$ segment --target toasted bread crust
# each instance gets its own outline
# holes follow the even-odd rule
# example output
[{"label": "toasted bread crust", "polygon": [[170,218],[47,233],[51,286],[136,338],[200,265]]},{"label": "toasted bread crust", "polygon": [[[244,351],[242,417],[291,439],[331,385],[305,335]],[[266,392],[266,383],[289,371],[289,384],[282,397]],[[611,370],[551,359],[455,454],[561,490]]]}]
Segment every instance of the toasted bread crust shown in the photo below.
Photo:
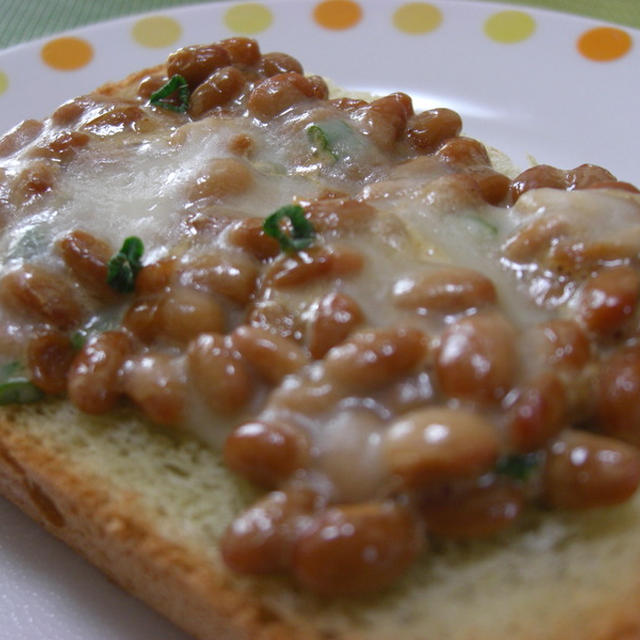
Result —
[{"label": "toasted bread crust", "polygon": [[[165,534],[161,516],[148,506],[157,481],[150,476],[128,489],[81,463],[82,450],[73,451],[59,433],[87,429],[87,438],[100,445],[90,420],[62,404],[2,411],[0,422],[0,492],[56,536],[66,542],[132,594],[146,602],[169,619],[201,640],[329,640],[456,638],[460,640],[481,640],[508,635],[519,640],[634,640],[640,637],[640,543],[634,534],[640,519],[639,502],[604,514],[603,529],[591,515],[571,532],[565,551],[551,550],[547,561],[534,550],[529,560],[521,548],[514,557],[518,535],[511,536],[504,551],[497,543],[460,558],[454,550],[439,551],[437,563],[448,557],[453,566],[450,574],[431,573],[426,562],[412,571],[407,580],[390,594],[350,603],[315,600],[282,582],[244,581],[228,573],[206,548],[186,536]],[[459,630],[450,634],[437,604],[440,597],[459,615]],[[419,618],[421,598],[426,608],[432,599],[437,605],[430,616]],[[133,429],[154,429],[136,420]],[[342,608],[348,609],[346,621],[338,619]],[[455,571],[466,573],[458,586]],[[499,578],[494,584],[486,580],[498,572]],[[530,561],[530,575],[520,575]],[[624,560],[614,557],[614,552],[624,555]],[[492,612],[486,611],[493,597]],[[191,523],[174,523],[188,528]],[[581,532],[585,539],[573,537]]]}]

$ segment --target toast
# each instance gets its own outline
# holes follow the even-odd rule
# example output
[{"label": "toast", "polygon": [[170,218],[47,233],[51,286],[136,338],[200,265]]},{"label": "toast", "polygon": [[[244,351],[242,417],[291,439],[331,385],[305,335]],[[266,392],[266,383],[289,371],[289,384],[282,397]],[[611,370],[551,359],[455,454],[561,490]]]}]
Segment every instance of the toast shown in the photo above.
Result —
[{"label": "toast", "polygon": [[[411,554],[411,563],[401,556],[403,571],[373,593],[327,594],[325,585],[276,567],[267,576],[243,572],[223,555],[225,540],[241,513],[264,496],[264,488],[281,487],[282,460],[274,466],[248,465],[224,444],[228,432],[218,427],[213,434],[205,433],[191,419],[176,418],[175,406],[157,395],[139,392],[140,380],[120,371],[115,401],[107,409],[91,390],[74,383],[90,349],[95,323],[75,321],[75,306],[33,302],[13,280],[2,280],[3,301],[12,314],[17,298],[31,313],[35,304],[37,321],[18,308],[31,337],[53,334],[58,362],[66,362],[62,375],[56,365],[51,373],[22,341],[16,345],[3,336],[8,364],[18,356],[29,363],[28,384],[50,396],[30,404],[6,403],[0,415],[0,491],[49,531],[80,552],[124,588],[200,639],[310,640],[480,640],[498,636],[519,639],[629,640],[640,636],[640,542],[636,540],[640,525],[640,497],[634,491],[638,481],[634,447],[613,449],[614,454],[628,458],[628,466],[606,487],[588,485],[584,496],[578,486],[572,496],[580,494],[580,503],[559,505],[590,508],[550,510],[559,503],[567,503],[563,488],[548,489],[546,473],[535,468],[531,479],[518,479],[512,483],[521,493],[536,492],[533,500],[513,523],[509,515],[504,527],[479,540],[436,532],[437,516],[427,520],[429,552]],[[295,201],[314,225],[316,233],[330,239],[354,236],[357,248],[370,262],[372,254],[389,270],[392,284],[384,274],[376,281],[391,287],[401,279],[391,267],[403,260],[420,260],[423,254],[439,264],[449,264],[452,245],[446,239],[454,234],[455,245],[462,238],[473,237],[482,254],[496,236],[511,248],[513,262],[518,262],[514,248],[529,247],[528,235],[518,246],[512,228],[495,230],[497,207],[512,207],[509,198],[520,200],[516,229],[535,223],[541,205],[558,212],[555,222],[574,225],[563,199],[570,198],[571,210],[610,217],[610,206],[622,225],[636,214],[640,205],[629,187],[614,184],[614,178],[598,168],[562,173],[548,168],[550,184],[527,183],[527,177],[503,179],[506,170],[495,171],[483,159],[482,171],[446,157],[447,141],[458,133],[431,140],[417,124],[410,128],[404,96],[395,93],[391,100],[382,99],[373,115],[360,100],[338,106],[349,112],[362,110],[353,120],[371,127],[365,131],[376,146],[371,152],[376,163],[380,149],[397,141],[397,129],[413,131],[412,168],[396,161],[401,168],[381,175],[357,175],[355,181],[364,180],[366,196],[355,204],[341,192],[333,170],[340,154],[364,154],[359,138],[346,150],[342,129],[313,129],[315,125],[298,117],[287,124],[311,145],[311,164],[327,181],[312,188],[295,176],[277,192],[277,199],[265,187],[260,195],[266,201],[260,208],[255,198],[247,203],[236,198],[243,194],[206,192],[207,181],[198,177],[190,190],[196,190],[181,218],[193,234],[212,238],[238,228],[238,208],[250,204],[262,211],[278,199],[298,197]],[[154,116],[172,133],[170,145],[185,152],[181,157],[196,177],[203,131],[196,124],[212,114],[231,127],[231,135],[216,130],[214,140],[226,144],[234,158],[251,159],[253,180],[277,181],[283,173],[277,162],[266,164],[259,148],[255,156],[250,140],[225,119],[233,120],[226,104],[215,102],[220,91],[234,90],[234,71],[220,76],[209,93],[197,89],[208,75],[196,82],[187,75],[194,70],[183,59],[186,83],[191,83],[191,103],[180,104],[179,88],[166,89],[172,77],[171,64],[140,72],[117,84],[104,85],[93,95],[64,105],[52,116],[82,135],[62,139],[43,134],[36,124],[17,129],[0,143],[0,152],[11,159],[27,157],[45,160],[41,176],[17,180],[1,192],[0,204],[9,212],[22,205],[29,212],[57,196],[46,182],[51,161],[58,180],[58,167],[74,162],[85,144],[113,145],[111,153],[120,161],[118,137],[123,132],[134,140],[154,135]],[[278,402],[286,401],[288,419],[298,411],[312,422],[316,416],[306,406],[313,398],[310,394],[300,408],[292,408],[299,396],[288,397],[282,380],[303,384],[310,375],[298,371],[318,371],[306,351],[317,353],[312,360],[338,363],[318,373],[338,378],[353,362],[344,356],[344,345],[356,345],[368,335],[359,323],[328,346],[318,346],[317,334],[305,332],[302,337],[291,334],[286,324],[268,324],[265,304],[248,325],[294,343],[281,347],[288,355],[284,364],[271,355],[266,362],[246,345],[250,331],[238,332],[242,317],[237,310],[260,299],[260,288],[245,291],[243,279],[201,286],[200,271],[185,269],[177,275],[181,287],[205,291],[231,308],[224,329],[196,323],[195,334],[188,336],[195,359],[205,346],[197,342],[201,334],[232,334],[240,357],[249,361],[249,381],[263,391],[280,393]],[[602,327],[595,306],[582,307],[581,326],[589,340],[589,361],[559,374],[574,418],[570,422],[563,410],[561,417],[544,411],[541,423],[533,426],[544,432],[542,439],[528,442],[529,431],[516,429],[508,444],[494,445],[490,437],[486,462],[477,452],[485,440],[472,453],[473,474],[494,483],[494,466],[513,455],[526,456],[543,451],[543,470],[553,456],[553,445],[561,442],[568,424],[586,424],[591,432],[593,415],[602,409],[589,401],[589,394],[603,385],[603,370],[610,362],[611,352],[619,348],[629,369],[628,357],[635,347],[635,300],[625,300],[623,311],[612,319],[608,314]],[[427,346],[423,338],[414,338],[425,317],[485,317],[483,307],[495,304],[493,289],[473,290],[479,297],[461,311],[431,307],[426,311],[404,290],[395,293],[396,306],[411,318],[410,327],[394,334],[409,342],[400,366],[405,388],[419,395],[392,400],[394,425],[421,406],[442,403],[441,394],[447,393],[446,367],[439,357],[443,338]],[[420,459],[417,467],[398,464],[393,441],[387,449],[393,482],[364,489],[336,473],[325,497],[325,478],[307,483],[331,504],[397,500],[402,507],[408,494],[414,507],[426,498],[424,483],[440,488],[442,479]],[[286,102],[295,94],[296,101],[323,100],[323,83],[318,78],[303,83],[297,62],[281,54],[253,59],[225,60],[245,71],[260,66],[254,88],[267,78],[286,76],[283,102],[253,104],[253,116],[262,122],[276,118],[293,105]],[[512,399],[502,385],[452,391],[448,411],[496,411],[498,405],[507,414],[529,388],[524,386],[520,369],[508,373],[518,380]],[[225,417],[223,423],[265,423],[283,416],[281,405],[268,405],[268,413],[254,403],[246,409],[228,405],[235,389],[225,387],[226,394],[211,400]],[[95,298],[104,295],[101,286],[107,273],[106,259],[95,268],[102,280],[90,280],[96,263],[81,262],[74,272],[73,259],[62,260],[78,280],[73,286],[80,300],[76,306],[95,309]],[[604,262],[612,260],[611,251],[620,264],[614,266],[632,269],[635,238],[622,240],[612,236],[585,273],[574,275],[582,290]],[[269,269],[295,259],[281,247],[274,249],[273,238],[266,238],[262,227],[257,235],[241,235],[244,248]],[[399,204],[419,200],[421,212],[427,200],[446,231],[444,237],[426,232],[420,216],[398,218],[393,211]],[[564,302],[554,302],[554,292],[535,300],[531,288],[513,295],[525,307],[509,311],[519,320],[533,315],[542,324],[548,317],[539,311]],[[359,260],[347,252],[329,252],[330,275],[349,294],[350,278],[357,278]],[[157,339],[144,333],[149,328],[129,310],[125,312],[124,333],[145,346]],[[360,387],[379,373],[356,368],[357,392],[352,378],[344,382],[348,398],[360,398],[370,393]],[[82,219],[92,230],[104,226],[104,235],[113,244],[122,235],[122,227],[106,224],[98,204],[93,221]],[[4,279],[28,262],[12,253],[21,238],[10,234]],[[256,56],[257,45],[241,39],[226,41],[232,56]],[[440,367],[436,395],[419,388],[420,372]],[[184,340],[173,324],[163,320],[161,339],[175,350]],[[357,299],[371,324],[372,308],[379,302],[369,289]],[[261,284],[298,277],[287,267],[260,277]],[[157,273],[142,272],[131,286],[139,296],[141,287],[153,287]],[[107,200],[118,185],[107,170],[100,196]],[[265,301],[293,305],[289,287]],[[472,211],[461,231],[450,223],[461,211]],[[73,347],[73,362],[65,360],[67,341],[79,339],[83,342]],[[186,135],[181,130],[183,111],[192,109]],[[242,175],[225,176],[224,185],[243,183]],[[80,191],[74,200],[87,207],[88,196]],[[72,190],[73,175],[62,178],[64,189]],[[157,213],[160,227],[174,210]],[[615,436],[632,442],[636,434],[616,433]],[[115,332],[112,326],[98,328],[99,335]],[[279,242],[298,240],[293,217],[294,233]],[[137,186],[136,197],[153,199]],[[68,215],[77,219],[79,210],[70,205]],[[592,495],[612,494],[593,504]],[[349,227],[344,237],[339,227],[345,219]],[[506,286],[501,278],[498,293],[501,300]],[[291,469],[295,483],[300,479],[299,468]],[[217,313],[207,306],[207,323]],[[616,271],[616,281],[632,275]],[[178,324],[181,332],[188,323],[182,316]],[[442,298],[429,298],[429,304],[438,306]],[[220,55],[215,46],[208,49],[210,56]],[[394,310],[382,324],[395,321]],[[301,526],[307,536],[307,512]],[[120,108],[113,116],[110,99]],[[2,175],[13,179],[11,166]],[[164,257],[156,254],[144,266]],[[288,451],[288,459],[298,455],[296,449]],[[426,193],[418,182],[429,182]],[[555,397],[555,386],[544,398]],[[562,371],[563,363],[554,361],[555,368]],[[68,392],[72,402],[58,397]],[[188,403],[200,403],[189,394]],[[60,230],[52,239],[59,244]],[[471,431],[472,442],[481,438]],[[150,170],[144,163],[133,167]],[[153,361],[161,369],[164,360]]]}]

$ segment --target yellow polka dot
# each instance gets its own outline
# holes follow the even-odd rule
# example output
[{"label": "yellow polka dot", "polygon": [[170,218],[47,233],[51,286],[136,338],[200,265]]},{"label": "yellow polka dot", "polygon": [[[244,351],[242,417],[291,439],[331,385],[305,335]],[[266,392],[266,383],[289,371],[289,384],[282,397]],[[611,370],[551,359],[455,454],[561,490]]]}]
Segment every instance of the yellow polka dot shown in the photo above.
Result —
[{"label": "yellow polka dot", "polygon": [[182,36],[182,27],[175,19],[165,16],[158,15],[140,19],[134,25],[131,32],[134,40],[142,46],[153,48],[160,48],[172,45]]},{"label": "yellow polka dot", "polygon": [[227,27],[234,32],[247,35],[255,34],[266,30],[271,24],[273,20],[272,12],[265,5],[258,3],[242,3],[234,6],[228,9],[225,15],[224,20]]},{"label": "yellow polka dot", "polygon": [[412,2],[400,6],[395,12],[393,16],[393,23],[396,28],[406,33],[413,34],[423,34],[434,30],[438,28],[442,21],[442,12],[436,7],[430,4],[422,2]]},{"label": "yellow polka dot", "polygon": [[9,80],[7,74],[1,71],[0,72],[0,95],[4,93],[7,89],[9,85]]},{"label": "yellow polka dot", "polygon": [[584,32],[579,38],[577,42],[577,48],[581,55],[591,60],[604,62],[615,60],[624,56],[631,49],[632,43],[632,37],[626,32],[621,29],[612,27],[599,27]]},{"label": "yellow polka dot", "polygon": [[330,29],[337,30],[341,30],[350,28],[356,25],[362,18],[362,10],[359,4],[353,0],[324,0],[316,5],[313,12],[313,19],[321,26]]},{"label": "yellow polka dot", "polygon": [[49,41],[41,48],[41,56],[44,63],[56,70],[69,71],[81,68],[89,64],[93,57],[93,48],[89,42],[81,38],[73,37],[61,37]]},{"label": "yellow polka dot", "polygon": [[536,26],[536,21],[528,14],[520,11],[510,10],[495,13],[488,18],[484,26],[484,30],[487,36],[496,42],[508,44],[520,42],[527,39],[534,33]]}]

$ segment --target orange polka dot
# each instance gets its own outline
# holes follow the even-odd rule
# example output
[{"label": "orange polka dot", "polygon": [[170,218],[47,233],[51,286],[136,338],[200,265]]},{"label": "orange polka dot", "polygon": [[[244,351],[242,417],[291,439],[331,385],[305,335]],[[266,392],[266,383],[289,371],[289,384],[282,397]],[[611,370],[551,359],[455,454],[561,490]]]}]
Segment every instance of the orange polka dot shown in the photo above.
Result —
[{"label": "orange polka dot", "polygon": [[604,62],[615,60],[622,57],[630,51],[632,44],[632,38],[627,32],[621,29],[613,27],[597,27],[584,32],[579,38],[577,42],[577,48],[580,54],[591,60]]},{"label": "orange polka dot", "polygon": [[49,41],[41,48],[41,56],[45,64],[55,69],[64,71],[75,70],[85,66],[93,59],[93,48],[89,42],[83,39],[75,37],[61,37]]},{"label": "orange polka dot", "polygon": [[319,25],[328,29],[339,30],[347,29],[356,25],[362,19],[362,10],[359,4],[353,0],[324,0],[315,6],[313,13],[313,18]]}]

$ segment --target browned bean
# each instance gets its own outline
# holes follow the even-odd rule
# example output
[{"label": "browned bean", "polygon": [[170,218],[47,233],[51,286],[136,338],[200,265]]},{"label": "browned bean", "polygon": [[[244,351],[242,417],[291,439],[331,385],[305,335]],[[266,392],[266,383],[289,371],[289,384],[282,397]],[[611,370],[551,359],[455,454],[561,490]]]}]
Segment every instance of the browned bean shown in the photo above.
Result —
[{"label": "browned bean", "polygon": [[507,202],[507,198],[511,185],[511,181],[509,177],[488,167],[475,167],[469,169],[468,172],[474,179],[478,185],[483,198],[488,203],[497,206]]},{"label": "browned bean", "polygon": [[513,181],[510,190],[510,201],[515,202],[524,193],[530,190],[540,188],[566,189],[566,180],[564,172],[554,167],[547,165],[536,165],[520,173]]},{"label": "browned bean", "polygon": [[565,424],[567,399],[564,386],[553,373],[545,372],[522,387],[517,398],[507,413],[507,431],[511,446],[518,451],[532,451],[543,446],[548,439],[560,431]]},{"label": "browned bean", "polygon": [[517,367],[514,329],[502,315],[488,312],[462,319],[446,330],[442,337],[436,363],[436,371],[441,388],[446,395],[488,403],[493,403],[500,400],[512,386]]},{"label": "browned bean", "polygon": [[123,327],[139,340],[147,344],[152,343],[157,337],[161,330],[161,322],[159,316],[159,300],[157,296],[137,298],[126,312],[122,321]]},{"label": "browned bean", "polygon": [[127,131],[133,131],[137,132],[150,131],[155,127],[155,123],[142,108],[134,105],[124,104],[119,105],[115,105],[105,112],[85,123],[82,128],[90,132],[100,136],[109,136],[118,134]]},{"label": "browned bean", "polygon": [[108,331],[93,337],[88,340],[73,361],[71,368],[68,374],[68,394],[71,401],[84,412],[94,414],[107,412],[114,407],[120,395],[118,377],[120,369],[131,351],[131,343],[129,339],[124,333],[115,331]]},{"label": "browned bean", "polygon": [[304,332],[303,322],[299,316],[280,303],[272,300],[261,300],[253,305],[247,317],[247,324],[258,327],[285,338],[300,342],[302,341]]},{"label": "browned bean", "polygon": [[509,527],[517,520],[524,506],[524,496],[517,488],[499,483],[495,481],[487,484],[476,482],[469,486],[465,484],[460,487],[450,484],[430,492],[420,502],[420,511],[425,521],[428,532],[448,538],[464,539],[490,536]]},{"label": "browned bean", "polygon": [[137,295],[146,295],[159,293],[171,284],[174,275],[176,271],[176,260],[173,258],[163,258],[156,262],[144,265],[138,273],[135,283],[135,291]]},{"label": "browned bean", "polygon": [[143,78],[138,86],[137,95],[141,98],[147,100],[167,82],[167,78],[160,74],[155,74],[151,75],[148,75]]},{"label": "browned bean", "polygon": [[159,424],[168,425],[176,425],[180,423],[183,417],[186,400],[186,383],[180,369],[168,355],[161,353],[148,353],[133,358],[127,361],[124,370],[123,388],[128,396],[141,408],[148,418]]},{"label": "browned bean", "polygon": [[636,270],[629,266],[603,268],[593,277],[586,281],[579,298],[578,317],[582,323],[588,330],[600,335],[609,335],[623,328],[636,311],[640,287],[640,276]]},{"label": "browned bean", "polygon": [[228,237],[230,243],[243,249],[260,261],[266,261],[277,256],[280,252],[280,247],[277,241],[265,233],[263,227],[264,220],[261,218],[246,218],[233,224],[229,230]]},{"label": "browned bean", "polygon": [[240,304],[246,304],[252,296],[256,286],[258,271],[253,261],[247,256],[240,254],[227,255],[217,254],[208,254],[199,257],[185,267],[180,277],[182,284],[203,290],[221,294]]},{"label": "browned bean", "polygon": [[533,328],[526,341],[533,346],[534,351],[540,358],[545,366],[552,367],[559,367],[563,369],[575,369],[583,367],[590,358],[590,343],[584,332],[575,321],[559,318],[540,324]]},{"label": "browned bean", "polygon": [[194,184],[190,187],[188,196],[192,200],[197,200],[203,198],[212,198],[218,200],[243,194],[250,188],[253,183],[252,173],[244,162],[235,158],[212,158],[197,177]]},{"label": "browned bean", "polygon": [[287,375],[293,373],[308,363],[309,359],[305,351],[293,341],[255,326],[241,325],[232,334],[233,345],[246,359],[266,381],[272,384],[277,384]]},{"label": "browned bean", "polygon": [[229,54],[231,62],[247,65],[252,65],[257,63],[260,59],[261,55],[258,43],[253,39],[242,37],[232,37],[221,41],[220,44]]},{"label": "browned bean", "polygon": [[223,333],[226,323],[224,313],[220,305],[209,295],[203,292],[182,287],[178,287],[166,293],[159,302],[159,320],[163,336],[180,343],[185,343],[195,338],[202,333]]},{"label": "browned bean", "polygon": [[27,204],[37,197],[42,195],[53,188],[60,168],[51,161],[43,159],[44,160],[34,160],[21,171],[17,176],[12,186],[10,198],[11,202],[18,207]]},{"label": "browned bean", "polygon": [[34,140],[43,131],[43,122],[31,119],[23,121],[0,138],[0,157],[5,157],[17,152]]},{"label": "browned bean", "polygon": [[407,486],[419,487],[462,477],[473,477],[490,470],[495,464],[499,455],[500,443],[496,429],[480,415],[463,410],[455,410],[442,407],[435,407],[415,411],[401,417],[391,424],[383,439],[383,454],[390,472],[402,479]]},{"label": "browned bean", "polygon": [[329,89],[327,85],[325,80],[321,76],[315,75],[310,76],[306,76],[311,86],[312,97],[321,100],[327,100],[329,93]]},{"label": "browned bean", "polygon": [[640,193],[637,187],[632,184],[628,182],[620,181],[604,181],[602,182],[597,182],[590,184],[584,188],[591,189],[614,189],[631,192],[632,193]]},{"label": "browned bean", "polygon": [[346,341],[330,350],[325,358],[327,375],[349,389],[368,390],[384,386],[413,371],[422,363],[427,353],[428,347],[426,335],[414,328],[395,327],[393,328],[362,330],[354,334]]},{"label": "browned bean", "polygon": [[371,503],[366,503],[333,507],[316,517],[314,526],[302,535],[294,548],[293,573],[299,583],[313,592],[325,595],[358,595],[378,591],[392,584],[413,562],[422,546],[422,536],[420,528],[413,516],[405,509],[392,503]]},{"label": "browned bean", "polygon": [[483,307],[495,303],[497,298],[495,288],[491,280],[479,272],[468,268],[451,266],[442,268],[437,271],[415,278],[407,278],[399,280],[395,285],[393,291],[394,302],[398,307],[413,309],[423,312],[458,313],[473,308]]},{"label": "browned bean", "polygon": [[238,134],[231,137],[227,145],[229,152],[242,157],[249,158],[253,156],[255,148],[254,139],[249,135],[244,133],[242,134]]},{"label": "browned bean", "polygon": [[464,173],[455,173],[449,175],[445,175],[428,182],[425,188],[424,197],[439,210],[446,212],[456,212],[462,210],[477,209],[484,203],[482,193],[478,184],[472,176]]},{"label": "browned bean", "polygon": [[76,123],[85,112],[88,106],[86,98],[76,98],[63,104],[54,111],[51,117],[52,123],[58,126],[70,126]]},{"label": "browned bean", "polygon": [[541,263],[548,253],[552,245],[561,242],[571,233],[571,229],[566,221],[555,217],[541,216],[526,224],[507,240],[503,250],[508,259],[519,262],[531,261],[538,258]]},{"label": "browned bean", "polygon": [[286,491],[273,491],[237,517],[227,530],[221,540],[221,554],[226,564],[235,571],[247,574],[266,574],[284,571],[291,565],[294,541],[311,525],[310,515],[321,506],[322,501],[317,495],[308,489],[293,488]]},{"label": "browned bean", "polygon": [[90,139],[88,134],[78,131],[63,131],[54,138],[41,146],[36,146],[30,151],[29,155],[35,157],[40,157],[65,161],[70,160],[75,154],[77,149],[81,148],[87,145]]},{"label": "browned bean", "polygon": [[433,153],[445,140],[459,135],[462,128],[462,120],[458,113],[446,108],[436,108],[415,115],[409,119],[407,130],[408,139],[411,146],[420,153]]},{"label": "browned bean", "polygon": [[408,117],[413,113],[410,97],[400,93],[396,93],[378,99],[360,108],[355,115],[361,130],[367,136],[381,149],[385,151],[391,151],[404,132]]},{"label": "browned bean", "polygon": [[604,182],[610,182],[616,180],[615,176],[602,167],[590,164],[584,164],[566,172],[566,181],[567,189],[583,189],[588,188],[592,185]]},{"label": "browned bean", "polygon": [[581,509],[614,505],[625,501],[634,493],[640,482],[640,454],[637,449],[614,439],[574,430],[567,430],[550,444],[544,471],[544,499],[551,506],[570,509]]},{"label": "browned bean", "polygon": [[64,333],[51,331],[40,335],[30,340],[27,350],[27,364],[31,374],[30,378],[32,383],[47,393],[56,395],[64,393],[67,387],[67,375],[75,354],[69,338]]},{"label": "browned bean", "polygon": [[260,72],[269,77],[274,75],[292,72],[299,74],[303,74],[303,68],[299,61],[286,53],[276,52],[271,52],[263,55],[258,66]]},{"label": "browned bean", "polygon": [[344,341],[355,328],[363,322],[364,318],[362,311],[356,301],[348,295],[338,292],[328,294],[319,300],[314,307],[309,319],[307,336],[309,351],[314,359],[322,358],[330,349]]},{"label": "browned bean", "polygon": [[0,293],[3,299],[8,305],[21,311],[35,316],[39,319],[49,322],[59,329],[66,330],[78,325],[84,315],[82,308],[76,299],[73,290],[66,280],[61,277],[35,265],[27,265],[4,276],[0,282]]},{"label": "browned bean", "polygon": [[210,45],[185,47],[170,55],[167,61],[167,73],[169,77],[176,75],[182,75],[186,80],[192,90],[207,78],[216,69],[229,65],[231,61],[231,57],[228,51],[222,46],[215,44]]},{"label": "browned bean", "polygon": [[69,267],[78,281],[92,294],[99,298],[108,300],[113,297],[114,291],[107,283],[107,265],[113,253],[112,248],[105,242],[82,230],[76,230],[68,234],[60,241],[59,246],[65,264]]},{"label": "browned bean", "polygon": [[332,246],[334,247],[313,247],[307,250],[300,251],[293,255],[283,254],[281,259],[276,260],[267,272],[265,281],[276,288],[284,288],[308,285],[311,281],[321,278],[337,278],[354,275],[360,271],[364,265],[363,255],[350,248]]},{"label": "browned bean", "polygon": [[263,121],[268,121],[287,110],[294,105],[314,97],[316,89],[308,79],[298,73],[290,72],[278,74],[268,78],[254,88],[248,99],[248,109],[252,115]]},{"label": "browned bean", "polygon": [[490,165],[490,160],[486,149],[484,145],[475,139],[461,136],[457,136],[446,141],[438,148],[435,155],[440,159],[457,166],[466,167],[481,165]]},{"label": "browned bean", "polygon": [[306,467],[310,460],[310,446],[306,436],[301,430],[283,422],[277,423],[258,421],[251,421],[236,427],[225,442],[224,451],[225,463],[232,469],[258,484],[267,488],[277,488],[297,470]]},{"label": "browned bean", "polygon": [[632,346],[620,349],[602,364],[598,382],[598,393],[597,404],[600,421],[599,426],[604,433],[615,437],[640,447],[640,377],[640,346]]},{"label": "browned bean", "polygon": [[189,105],[189,114],[193,117],[199,117],[212,109],[226,104],[237,97],[241,93],[245,83],[245,77],[241,71],[235,67],[229,66],[215,71],[198,86],[191,95]]},{"label": "browned bean", "polygon": [[355,111],[368,104],[365,100],[347,97],[339,97],[341,98],[336,98],[329,101],[331,105],[335,106],[338,109],[349,112]]},{"label": "browned bean", "polygon": [[225,337],[218,334],[202,334],[195,340],[191,342],[187,350],[189,375],[196,389],[214,412],[227,414],[235,412],[244,407],[251,395],[252,387],[252,382],[244,362]]},{"label": "browned bean", "polygon": [[376,215],[376,209],[365,202],[347,198],[328,198],[315,201],[305,207],[305,214],[317,232],[336,231],[359,231],[368,227]]}]

